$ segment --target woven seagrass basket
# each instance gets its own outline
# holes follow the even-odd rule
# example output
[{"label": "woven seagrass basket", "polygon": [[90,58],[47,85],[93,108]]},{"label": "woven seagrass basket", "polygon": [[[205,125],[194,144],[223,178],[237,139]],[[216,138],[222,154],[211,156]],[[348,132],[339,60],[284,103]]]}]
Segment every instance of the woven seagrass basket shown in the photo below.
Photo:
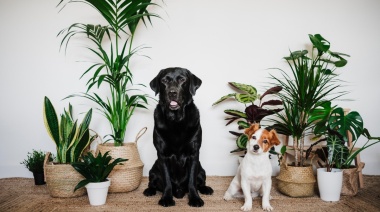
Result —
[{"label": "woven seagrass basket", "polygon": [[142,181],[143,169],[144,164],[141,160],[137,147],[137,142],[140,137],[144,134],[147,128],[145,127],[137,134],[135,142],[126,142],[121,146],[116,146],[112,143],[105,143],[97,145],[96,154],[100,152],[103,154],[108,151],[112,158],[125,158],[129,160],[124,162],[123,161],[123,165],[117,165],[110,174],[109,177],[111,180],[111,185],[109,188],[109,192],[112,193],[127,192],[132,191],[138,188]]},{"label": "woven seagrass basket", "polygon": [[86,190],[84,187],[79,189],[74,192],[75,187],[80,181],[85,178],[77,172],[70,164],[57,164],[48,161],[49,157],[51,153],[47,152],[45,157],[44,164],[44,172],[45,180],[49,194],[53,197],[67,198],[72,197],[77,197],[82,196],[86,194]]},{"label": "woven seagrass basket", "polygon": [[289,166],[283,163],[280,167],[280,173],[276,178],[278,182],[277,184],[278,190],[282,193],[291,197],[306,197],[313,196],[315,192],[315,185],[316,179],[314,175],[312,166],[301,167]]}]

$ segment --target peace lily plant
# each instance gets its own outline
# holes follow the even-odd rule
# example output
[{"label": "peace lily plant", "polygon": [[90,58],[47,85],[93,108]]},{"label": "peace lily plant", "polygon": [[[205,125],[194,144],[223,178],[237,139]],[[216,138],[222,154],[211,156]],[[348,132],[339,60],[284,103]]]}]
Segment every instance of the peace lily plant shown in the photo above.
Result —
[{"label": "peace lily plant", "polygon": [[[101,112],[111,125],[112,130],[112,134],[105,135],[111,137],[105,141],[114,140],[114,146],[119,146],[123,143],[128,123],[136,108],[142,108],[146,109],[148,94],[137,94],[140,90],[132,88],[132,73],[129,65],[132,57],[139,51],[145,47],[140,46],[135,48],[133,43],[138,23],[142,20],[145,25],[148,20],[151,24],[151,17],[159,17],[157,14],[151,13],[147,10],[147,6],[158,6],[149,0],[61,0],[58,5],[63,5],[63,7],[71,3],[83,3],[90,6],[95,9],[108,24],[104,26],[91,24],[75,23],[60,32],[58,36],[64,36],[60,44],[66,49],[71,38],[75,36],[86,38],[92,45],[86,48],[100,60],[90,66],[83,74],[81,78],[87,75],[91,75],[87,83],[87,91],[83,93],[71,95],[66,98],[77,96],[82,97],[90,100],[96,104]],[[103,97],[94,92],[88,93],[95,87],[99,88],[104,85],[109,89],[109,96]]]}]

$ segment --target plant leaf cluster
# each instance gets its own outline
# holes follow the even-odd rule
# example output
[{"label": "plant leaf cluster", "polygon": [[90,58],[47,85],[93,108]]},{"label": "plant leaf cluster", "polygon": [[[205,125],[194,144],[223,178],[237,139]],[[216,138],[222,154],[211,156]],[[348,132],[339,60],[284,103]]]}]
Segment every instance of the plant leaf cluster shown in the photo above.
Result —
[{"label": "plant leaf cluster", "polygon": [[[98,105],[98,109],[110,123],[113,133],[109,135],[117,146],[121,145],[124,141],[125,134],[128,123],[136,108],[142,108],[146,109],[148,95],[144,94],[139,94],[129,95],[131,90],[140,91],[137,89],[131,89],[129,86],[133,85],[133,76],[129,66],[132,56],[145,47],[140,46],[133,49],[133,41],[138,23],[141,21],[146,25],[147,22],[151,23],[151,17],[156,17],[161,18],[157,14],[149,12],[147,6],[159,6],[149,0],[61,0],[57,6],[63,6],[62,9],[67,5],[71,3],[83,3],[92,7],[101,15],[108,24],[107,26],[92,24],[75,23],[59,32],[58,36],[62,36],[61,49],[64,45],[66,50],[71,38],[82,35],[92,42],[93,46],[88,46],[87,49],[98,58],[100,62],[95,62],[82,74],[81,78],[87,75],[91,75],[86,84],[87,88],[86,93],[76,94],[68,96],[67,99],[76,96],[83,97],[93,102]],[[100,88],[102,84],[106,84],[110,92],[110,96],[105,98],[95,93],[88,93],[95,87]]]},{"label": "plant leaf cluster", "polygon": [[92,109],[89,110],[85,115],[82,121],[78,127],[78,121],[73,119],[72,111],[72,107],[69,102],[68,110],[64,109],[64,113],[60,115],[60,120],[58,117],[54,107],[48,97],[45,96],[44,101],[44,106],[43,110],[44,120],[45,127],[51,139],[55,142],[57,153],[56,159],[58,163],[62,163],[62,164],[75,162],[79,160],[80,157],[83,152],[96,137],[97,136],[90,136],[89,127],[91,121],[92,113]]},{"label": "plant leaf cluster", "polygon": [[308,121],[309,113],[325,101],[331,101],[339,98],[347,93],[346,91],[336,91],[341,86],[341,82],[337,77],[336,69],[347,65],[347,60],[343,57],[350,55],[331,51],[329,42],[319,34],[312,35],[308,34],[312,45],[312,49],[310,54],[308,50],[301,50],[290,52],[290,56],[284,58],[290,69],[290,73],[285,70],[278,68],[274,68],[280,71],[280,76],[270,75],[275,82],[274,84],[283,88],[282,92],[278,93],[278,97],[283,101],[284,110],[276,114],[275,118],[270,120],[274,122],[273,126],[279,133],[293,137],[295,156],[295,164],[302,167],[304,163],[303,149],[304,145],[304,138],[308,129],[312,127],[314,123]]},{"label": "plant leaf cluster", "polygon": [[[316,122],[313,128],[313,132],[315,135],[314,139],[318,139],[307,151],[307,158],[310,153],[313,146],[320,144],[322,141],[326,141],[327,151],[327,156],[325,157],[326,167],[329,172],[333,166],[340,169],[343,168],[349,168],[358,154],[365,149],[375,144],[380,142],[380,137],[373,137],[364,126],[364,122],[360,114],[356,111],[352,111],[346,114],[343,108],[334,106],[334,107],[331,106],[331,102],[323,102],[320,106],[316,108],[310,113],[309,122]],[[357,147],[356,144],[361,135],[367,138],[367,142],[361,147]],[[348,146],[349,139],[352,139],[352,146]]]},{"label": "plant leaf cluster", "polygon": [[[281,86],[276,86],[269,89],[262,95],[258,94],[257,90],[254,86],[235,82],[229,82],[228,84],[233,88],[239,92],[237,93],[232,93],[221,97],[220,99],[213,103],[213,106],[218,104],[228,99],[233,99],[242,104],[246,107],[244,111],[233,109],[228,109],[224,110],[225,115],[226,114],[230,116],[224,119],[228,121],[226,126],[230,124],[235,121],[237,121],[238,127],[239,130],[247,128],[252,124],[261,122],[261,120],[267,116],[274,114],[282,110],[282,108],[278,108],[282,105],[282,101],[277,99],[267,99],[264,97],[269,97],[270,95],[274,95],[281,91]],[[245,134],[240,132],[230,131],[230,133],[237,136],[236,142],[238,149],[231,151],[233,152],[245,151],[248,139]]]},{"label": "plant leaf cluster", "polygon": [[129,159],[119,158],[116,159],[111,162],[112,158],[109,154],[108,150],[103,156],[100,151],[96,157],[90,152],[83,156],[81,161],[75,162],[71,164],[73,168],[81,174],[85,179],[79,182],[76,186],[74,191],[83,187],[89,183],[99,182],[103,182],[107,180],[107,178],[116,165],[122,165],[121,161],[122,162],[126,161]]},{"label": "plant leaf cluster", "polygon": [[30,171],[34,173],[44,173],[44,169],[43,168],[45,156],[46,155],[45,152],[44,152],[40,150],[34,150],[33,148],[32,152],[28,152],[27,154],[27,158],[19,164],[22,164]]}]

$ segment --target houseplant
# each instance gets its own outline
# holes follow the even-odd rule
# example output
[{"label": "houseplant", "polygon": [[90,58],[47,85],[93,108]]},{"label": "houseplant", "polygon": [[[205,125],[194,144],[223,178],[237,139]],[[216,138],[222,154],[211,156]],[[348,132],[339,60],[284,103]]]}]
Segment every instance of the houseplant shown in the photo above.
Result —
[{"label": "houseplant", "polygon": [[[311,151],[312,147],[319,144],[325,140],[327,144],[327,148],[321,149],[326,151],[321,151],[325,156],[327,151],[328,157],[320,157],[325,163],[327,173],[334,167],[343,171],[343,182],[342,195],[356,195],[358,188],[358,179],[357,170],[364,168],[362,167],[356,167],[352,165],[353,160],[365,149],[375,144],[380,142],[380,137],[373,137],[364,126],[364,122],[361,116],[358,112],[354,111],[347,112],[342,108],[336,106],[332,107],[330,102],[325,102],[312,111],[308,120],[316,123],[313,128],[313,132],[318,140],[307,150],[307,154]],[[368,139],[363,146],[359,147],[356,144],[361,134]],[[357,165],[361,166],[362,164]]]},{"label": "houseplant", "polygon": [[38,151],[33,149],[32,152],[28,152],[27,157],[24,161],[21,162],[27,169],[33,173],[35,185],[41,185],[45,184],[44,177],[44,173],[43,164],[44,166],[45,153],[42,151]]},{"label": "houseplant", "polygon": [[[292,176],[290,175],[301,173],[301,171],[294,171],[285,174],[281,172],[290,169],[286,161],[283,161],[280,169],[280,173],[277,178],[282,185],[279,187],[281,192],[291,196],[308,196],[313,195],[313,182],[312,173],[313,171],[311,165],[306,163],[304,151],[304,139],[313,125],[313,122],[308,122],[308,118],[310,111],[319,106],[322,101],[337,99],[348,92],[338,90],[340,80],[336,77],[340,76],[336,72],[337,68],[345,66],[348,61],[342,57],[348,55],[330,51],[330,42],[318,34],[313,35],[309,34],[312,47],[310,54],[307,50],[302,50],[290,52],[290,56],[284,58],[288,64],[290,69],[290,75],[284,69],[275,68],[280,71],[280,76],[271,73],[271,77],[274,81],[274,84],[283,87],[282,92],[278,93],[278,97],[283,101],[284,110],[276,114],[274,118],[270,120],[274,122],[273,127],[281,134],[292,137],[293,139],[294,162],[291,169],[298,167],[303,170],[307,169],[310,177],[302,183],[301,176]],[[301,186],[307,185],[309,191],[304,194],[288,194],[291,190],[295,191],[298,189],[290,189],[287,193],[284,188],[295,188],[296,185]],[[305,189],[299,189],[305,191]]]},{"label": "houseplant", "polygon": [[56,161],[51,163],[46,159],[50,157],[50,152],[46,153],[44,164],[45,178],[50,195],[54,197],[71,197],[85,195],[85,189],[79,190],[73,193],[74,183],[82,178],[71,166],[70,163],[78,161],[83,152],[87,149],[89,145],[97,136],[91,136],[89,130],[92,114],[92,108],[85,115],[78,127],[78,121],[73,119],[72,111],[72,107],[70,103],[69,104],[68,110],[65,109],[63,114],[61,114],[59,119],[53,105],[52,104],[48,97],[44,97],[44,102],[43,113],[46,130],[56,146]]},{"label": "houseplant", "polygon": [[91,205],[102,205],[106,203],[106,201],[109,185],[110,187],[110,179],[107,178],[111,172],[116,165],[121,165],[121,162],[127,161],[127,159],[119,158],[112,160],[112,158],[109,154],[109,152],[104,153],[103,156],[100,152],[95,158],[91,152],[87,152],[87,154],[83,156],[81,161],[75,162],[71,164],[74,169],[78,172],[85,178],[81,181],[75,186],[75,190],[86,187],[89,199]]},{"label": "houseplant", "polygon": [[[145,25],[147,21],[151,22],[151,17],[160,17],[156,14],[150,13],[147,9],[148,6],[154,6],[158,5],[148,0],[111,0],[107,1],[99,0],[61,0],[58,5],[65,6],[70,3],[84,3],[94,8],[108,24],[107,26],[89,24],[75,23],[58,34],[63,37],[61,46],[67,46],[72,37],[83,35],[94,45],[86,47],[91,54],[95,55],[99,60],[85,70],[81,78],[86,75],[93,74],[87,82],[87,91],[84,93],[72,95],[68,97],[78,96],[86,98],[98,105],[101,112],[111,125],[112,133],[104,137],[109,137],[106,141],[113,140],[115,146],[121,146],[124,141],[127,126],[136,108],[146,108],[148,95],[146,94],[136,94],[136,89],[132,88],[132,73],[129,66],[132,56],[145,47],[133,47],[133,43],[138,23],[142,20]],[[109,89],[109,96],[105,98],[95,93],[88,93],[94,87],[100,88],[103,84]]]},{"label": "houseplant", "polygon": [[[141,93],[141,91],[133,86],[133,77],[130,64],[133,56],[146,47],[143,46],[133,47],[136,34],[136,30],[138,25],[142,20],[144,24],[151,23],[151,17],[161,18],[159,15],[152,13],[146,9],[150,6],[159,6],[150,0],[61,0],[58,5],[65,6],[70,3],[84,3],[95,9],[108,25],[100,25],[75,23],[60,32],[58,36],[62,36],[61,47],[65,46],[66,49],[71,38],[81,36],[91,44],[86,49],[99,60],[90,66],[83,72],[81,78],[90,74],[90,78],[87,82],[87,91],[84,93],[74,94],[67,97],[68,98],[77,96],[85,98],[91,101],[97,105],[98,109],[110,124],[112,133],[105,135],[105,142],[110,141],[114,143],[105,143],[97,146],[97,150],[104,153],[110,150],[110,155],[115,158],[129,158],[129,162],[114,171],[113,176],[113,184],[108,191],[113,192],[127,192],[136,189],[141,182],[143,170],[143,164],[138,154],[136,143],[128,142],[125,145],[124,140],[128,124],[132,116],[137,108],[147,109],[149,95]],[[95,92],[90,93],[95,87],[105,89],[107,89],[108,96],[103,97]],[[137,155],[128,155],[132,152],[137,152]]]},{"label": "houseplant", "polygon": [[[256,123],[260,123],[262,119],[266,117],[282,110],[282,108],[278,108],[282,105],[282,101],[276,99],[272,99],[274,94],[276,94],[281,91],[282,88],[280,86],[276,86],[269,89],[262,95],[258,94],[257,90],[254,86],[235,82],[229,82],[228,84],[233,88],[239,92],[237,93],[231,93],[221,97],[220,99],[214,102],[212,106],[214,106],[228,99],[232,99],[244,105],[245,109],[246,110],[242,111],[235,109],[227,109],[223,112],[230,116],[226,118],[227,122],[226,126],[230,124],[237,120],[238,128],[240,130],[247,128],[252,124]],[[246,149],[247,138],[243,132],[228,131],[232,134],[237,136],[236,143],[238,148],[232,151],[230,153],[245,151]]]}]

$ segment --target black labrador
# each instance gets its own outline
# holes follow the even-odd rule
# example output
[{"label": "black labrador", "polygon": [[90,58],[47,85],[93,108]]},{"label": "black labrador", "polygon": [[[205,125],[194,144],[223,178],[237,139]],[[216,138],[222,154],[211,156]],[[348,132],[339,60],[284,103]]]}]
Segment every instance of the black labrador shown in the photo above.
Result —
[{"label": "black labrador", "polygon": [[204,204],[198,193],[210,195],[213,193],[213,189],[206,185],[206,174],[199,160],[199,151],[202,141],[202,131],[200,123],[200,117],[198,109],[193,101],[193,96],[201,85],[202,81],[188,70],[176,67],[161,70],[157,76],[150,82],[150,86],[157,96],[159,93],[159,101],[154,112],[154,123],[153,142],[156,149],[158,157],[149,173],[149,181],[148,188],[143,191],[145,196],[150,196],[155,195],[157,190],[163,193],[161,198],[158,203],[165,207],[176,205],[172,197],[183,198],[187,192],[189,199],[188,205],[195,207],[202,207]]}]

